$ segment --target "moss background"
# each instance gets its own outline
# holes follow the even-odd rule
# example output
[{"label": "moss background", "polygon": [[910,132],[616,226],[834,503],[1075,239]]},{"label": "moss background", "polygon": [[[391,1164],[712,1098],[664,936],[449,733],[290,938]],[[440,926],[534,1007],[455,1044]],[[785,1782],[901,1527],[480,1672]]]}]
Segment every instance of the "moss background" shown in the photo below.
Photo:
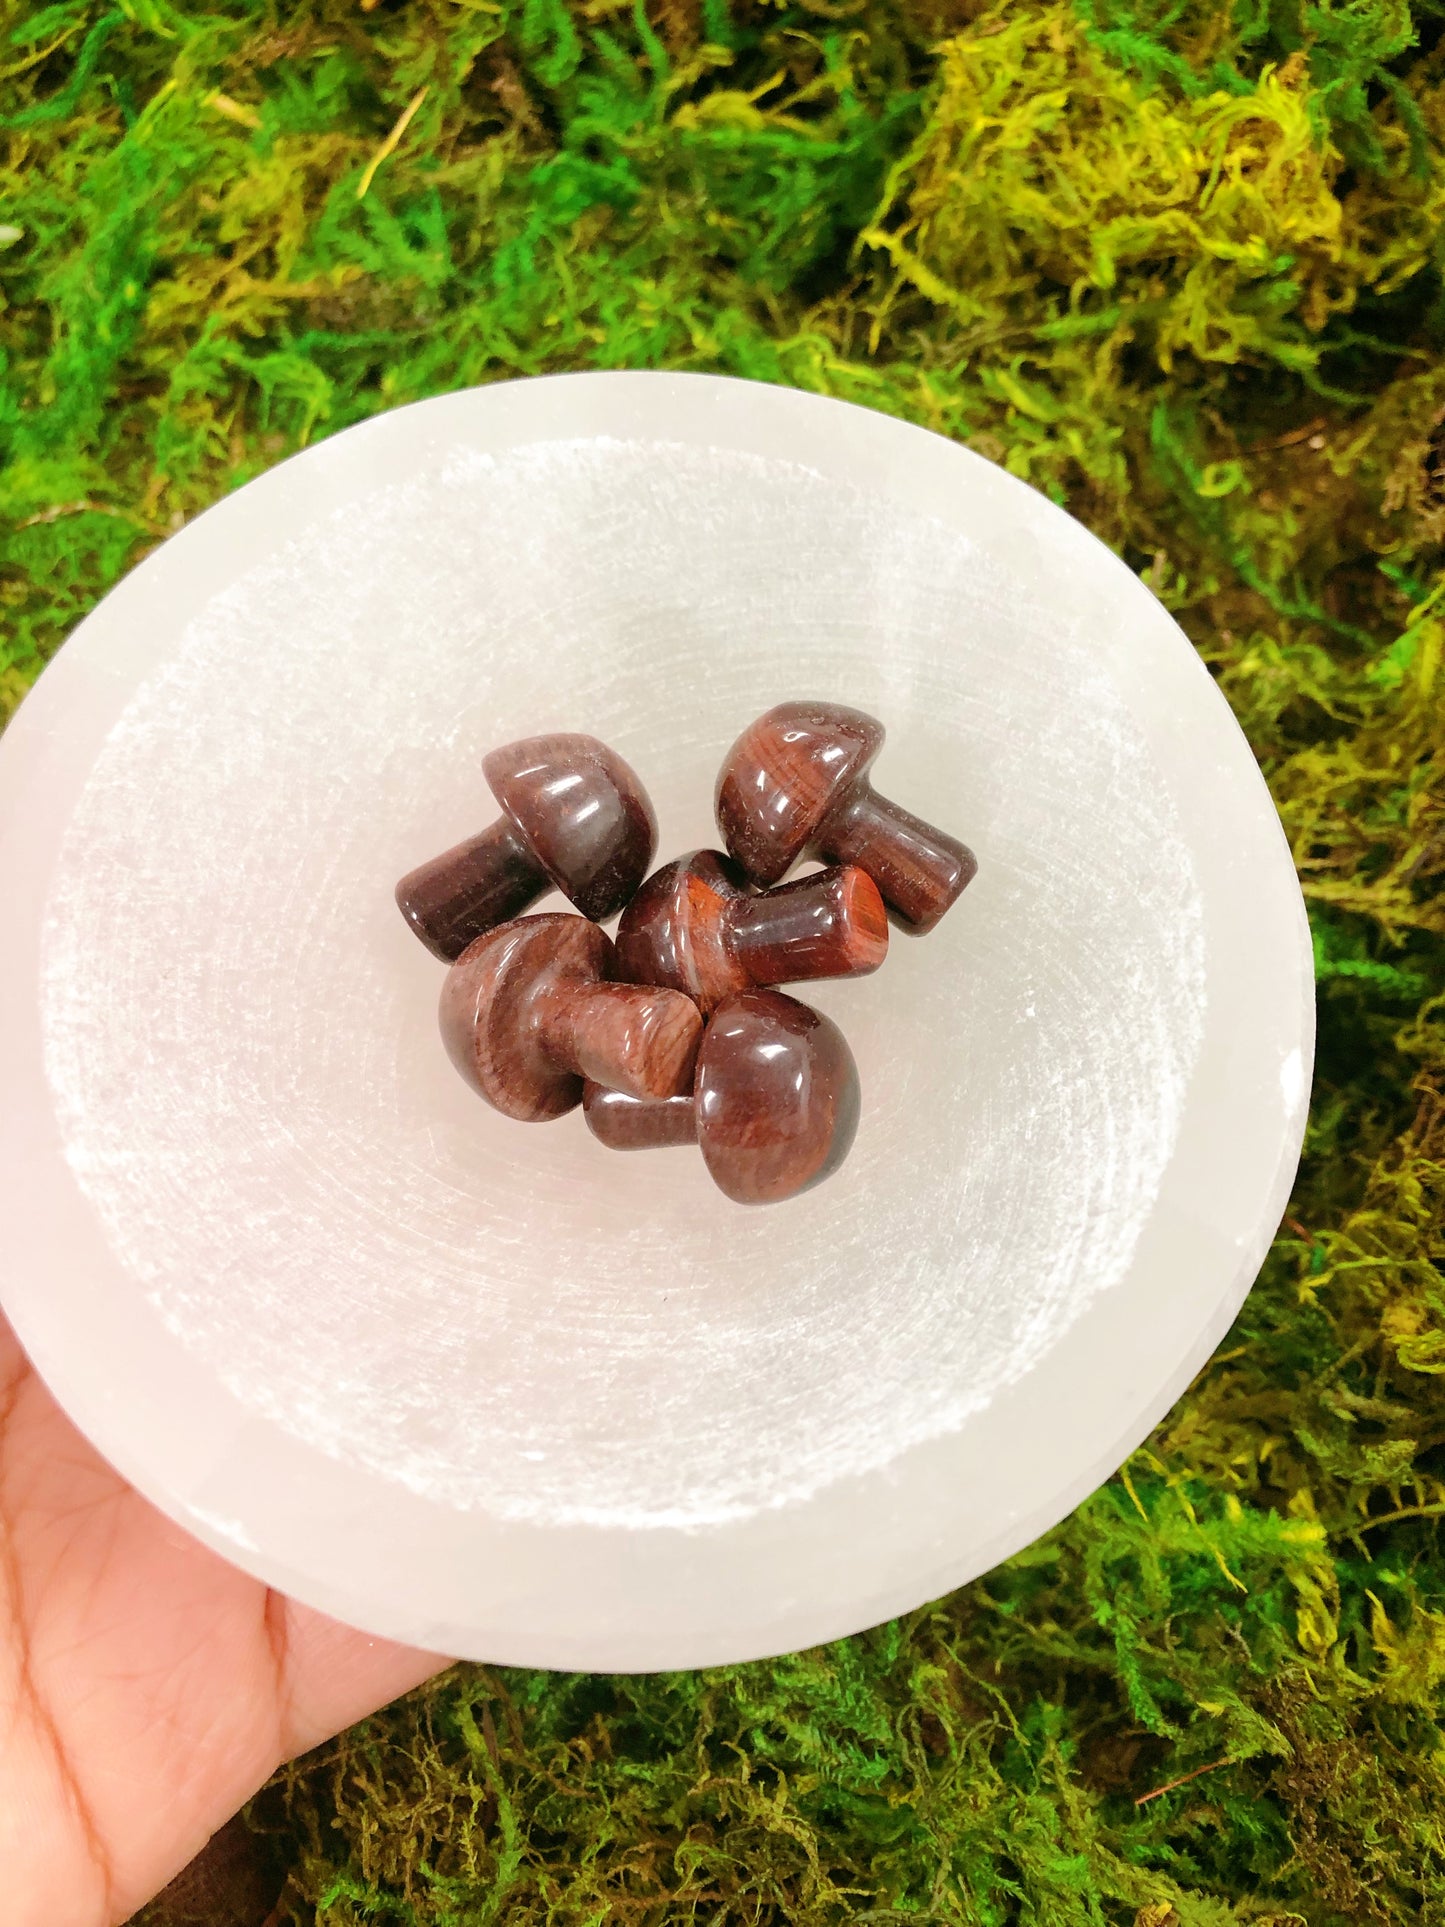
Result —
[{"label": "moss background", "polygon": [[1038,1545],[968,1589],[860,1637],[770,1664],[628,1680],[461,1668],[281,1774],[249,1810],[290,1872],[279,1920],[310,1923],[968,1923],[970,1927],[1203,1927],[1445,1921],[1445,796],[1445,238],[1445,0],[645,0],[216,0],[24,0],[0,12],[0,611],[0,716],[93,602],[171,529],[287,452],[382,408],[452,387],[559,368],[662,366],[723,371],[844,396],[958,437],[1064,502],[1139,570],[1189,631],[1251,737],[1290,835],[1315,926],[1321,1032],[1313,1118],[1290,1216],[1232,1337],[1130,1467]]}]

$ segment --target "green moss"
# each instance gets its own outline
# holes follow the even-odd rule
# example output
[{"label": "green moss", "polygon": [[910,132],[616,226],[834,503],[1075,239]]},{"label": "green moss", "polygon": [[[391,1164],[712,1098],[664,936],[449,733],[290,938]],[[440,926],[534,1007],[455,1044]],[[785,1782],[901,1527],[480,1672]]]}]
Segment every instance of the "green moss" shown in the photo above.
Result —
[{"label": "green moss", "polygon": [[1127,1469],[1038,1545],[967,1590],[857,1638],[771,1664],[639,1680],[457,1670],[281,1774],[250,1809],[293,1864],[286,1909],[296,1922],[936,1922],[1044,1927],[1338,1926],[1445,1918],[1445,1550],[1445,794],[1445,294],[1445,7],[1394,0],[1010,0],[663,0],[432,0],[59,3],[0,22],[0,717],[87,608],[172,527],[296,447],[389,405],[452,387],[546,369],[669,365],[747,374],[859,400],[965,440],[1067,504],[1142,573],[1193,636],[1260,757],[1294,848],[1315,929],[1320,1021],[1316,1098],[1296,1195],[1260,1282],[1215,1360]]}]

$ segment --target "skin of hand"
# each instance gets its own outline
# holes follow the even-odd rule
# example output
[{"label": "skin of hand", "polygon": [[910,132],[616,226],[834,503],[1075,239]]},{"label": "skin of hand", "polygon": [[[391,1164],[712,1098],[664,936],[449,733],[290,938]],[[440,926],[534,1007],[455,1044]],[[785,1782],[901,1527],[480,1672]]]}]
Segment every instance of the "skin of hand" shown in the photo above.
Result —
[{"label": "skin of hand", "polygon": [[161,1889],[277,1767],[432,1675],[449,1663],[439,1656],[366,1636],[292,1601],[228,1564],[161,1514],[100,1457],[63,1414],[0,1318],[0,1850],[6,1927],[115,1927]]}]

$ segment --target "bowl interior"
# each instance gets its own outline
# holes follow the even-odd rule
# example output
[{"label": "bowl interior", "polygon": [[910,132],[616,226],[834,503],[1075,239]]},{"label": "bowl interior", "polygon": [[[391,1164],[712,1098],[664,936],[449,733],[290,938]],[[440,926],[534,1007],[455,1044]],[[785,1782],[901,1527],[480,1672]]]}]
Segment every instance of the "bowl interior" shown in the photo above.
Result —
[{"label": "bowl interior", "polygon": [[[557,437],[497,454],[444,435],[273,543],[202,597],[164,660],[129,699],[85,778],[51,880],[43,952],[43,1044],[67,1159],[136,1293],[238,1401],[297,1439],[443,1506],[538,1524],[704,1528],[794,1502],[961,1425],[1049,1354],[1127,1271],[1175,1144],[1204,1029],[1204,921],[1188,823],[1130,702],[1159,633],[1132,653],[1079,588],[1079,572],[1120,566],[1089,545],[1056,569],[903,503],[869,477],[651,432]],[[836,697],[886,722],[877,787],[975,847],[978,879],[928,939],[896,935],[873,979],[799,990],[843,1025],[858,1059],[865,1101],[853,1157],[830,1182],[790,1204],[748,1211],[723,1198],[691,1151],[609,1156],[573,1117],[543,1128],[514,1124],[481,1105],[446,1062],[435,1024],[442,969],[406,931],[391,899],[399,874],[492,819],[480,758],[495,743],[554,728],[598,734],[634,763],[658,808],[662,859],[716,841],[710,798],[720,758],[743,724],[775,700]]]}]

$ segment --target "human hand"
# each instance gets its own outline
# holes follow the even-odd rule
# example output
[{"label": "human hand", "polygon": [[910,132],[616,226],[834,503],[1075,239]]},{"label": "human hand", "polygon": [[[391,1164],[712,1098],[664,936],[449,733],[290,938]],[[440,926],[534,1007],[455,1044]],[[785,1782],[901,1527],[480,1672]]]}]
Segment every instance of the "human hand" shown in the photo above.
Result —
[{"label": "human hand", "polygon": [[448,1662],[438,1656],[368,1637],[293,1602],[226,1563],[161,1514],[100,1457],[62,1413],[0,1317],[0,1848],[6,1927],[110,1927],[125,1920],[172,1877],[276,1767],[428,1677]]}]

